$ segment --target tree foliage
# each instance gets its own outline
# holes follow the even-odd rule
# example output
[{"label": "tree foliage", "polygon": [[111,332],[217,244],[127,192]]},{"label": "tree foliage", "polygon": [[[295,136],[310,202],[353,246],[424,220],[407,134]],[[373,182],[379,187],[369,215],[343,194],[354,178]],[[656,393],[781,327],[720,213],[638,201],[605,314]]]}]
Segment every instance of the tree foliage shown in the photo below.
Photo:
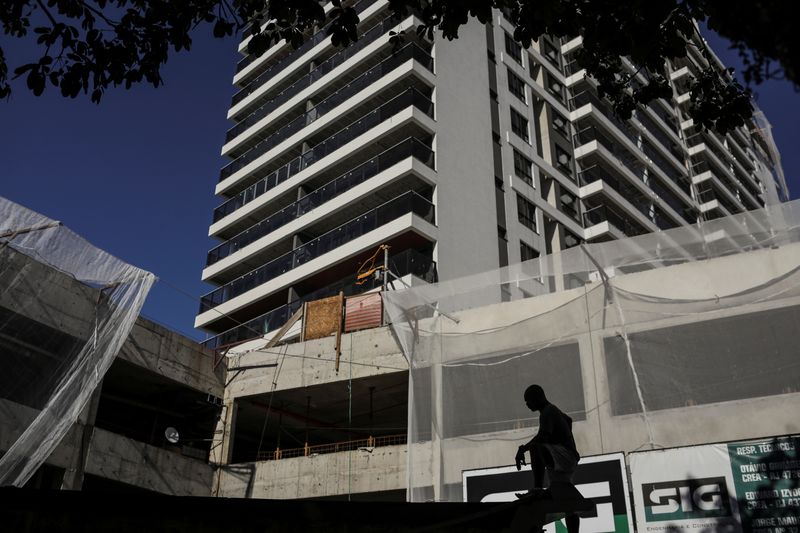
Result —
[{"label": "tree foliage", "polygon": [[[796,85],[800,59],[792,22],[791,3],[778,0],[630,0],[624,3],[613,0],[389,0],[390,9],[400,18],[413,10],[423,23],[416,30],[430,36],[439,30],[446,39],[456,39],[462,26],[473,18],[485,23],[491,20],[492,8],[501,9],[516,26],[513,38],[526,47],[546,33],[559,38],[583,35],[583,44],[575,60],[599,83],[599,91],[613,102],[616,113],[626,119],[635,107],[661,97],[672,97],[665,68],[666,60],[685,57],[692,46],[709,59],[710,67],[700,71],[691,83],[690,114],[697,124],[724,132],[743,123],[752,113],[750,89],[740,85],[730,73],[721,76],[697,32],[694,21],[706,22],[711,29],[730,39],[744,61],[743,79],[749,84],[784,77]],[[42,54],[9,70],[2,47],[0,51],[0,98],[10,95],[12,79],[24,78],[28,89],[40,96],[49,83],[67,97],[85,94],[98,103],[107,89],[146,82],[157,87],[162,83],[161,70],[171,52],[191,49],[192,35],[198,26],[210,27],[214,37],[229,37],[244,30],[250,38],[247,52],[258,55],[283,38],[297,48],[315,28],[326,24],[335,46],[346,46],[358,38],[358,17],[352,1],[333,0],[329,9],[315,0],[8,0],[0,3],[0,22],[7,37],[35,39]],[[643,85],[623,66],[622,57],[627,57],[649,80]]]}]

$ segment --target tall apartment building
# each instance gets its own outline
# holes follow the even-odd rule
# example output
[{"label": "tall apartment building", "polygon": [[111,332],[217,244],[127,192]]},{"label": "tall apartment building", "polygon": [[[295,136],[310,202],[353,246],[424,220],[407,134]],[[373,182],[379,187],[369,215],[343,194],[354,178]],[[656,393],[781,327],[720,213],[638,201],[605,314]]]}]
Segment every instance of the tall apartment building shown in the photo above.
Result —
[{"label": "tall apartment building", "polygon": [[[228,115],[233,123],[221,152],[231,160],[221,171],[215,193],[221,198],[208,233],[220,243],[209,252],[201,278],[217,287],[204,296],[194,325],[214,335],[206,345],[220,348],[279,328],[305,300],[371,288],[353,285],[356,267],[382,244],[390,245],[390,268],[412,285],[485,271],[577,245],[635,235],[753,209],[789,198],[783,180],[773,173],[769,139],[752,124],[724,136],[696,129],[686,112],[689,100],[686,81],[706,60],[690,48],[690,56],[669,66],[675,98],[657,101],[623,122],[597,94],[595,82],[574,65],[581,38],[559,41],[544,37],[526,51],[512,40],[513,26],[498,12],[489,26],[473,22],[462,28],[459,40],[427,39],[410,30],[399,50],[390,41],[391,31],[413,29],[420,21],[411,13],[403,20],[391,18],[387,0],[361,0],[358,4],[360,40],[344,49],[333,46],[322,27],[297,50],[281,42],[260,56],[244,55],[233,79],[237,90]],[[239,46],[245,55],[247,38]],[[645,83],[640,73],[633,83]]]}]

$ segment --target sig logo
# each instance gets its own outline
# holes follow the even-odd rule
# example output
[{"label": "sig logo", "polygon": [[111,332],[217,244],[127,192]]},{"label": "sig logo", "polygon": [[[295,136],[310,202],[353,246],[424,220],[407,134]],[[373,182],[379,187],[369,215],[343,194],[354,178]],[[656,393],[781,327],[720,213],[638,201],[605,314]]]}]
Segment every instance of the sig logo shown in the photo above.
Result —
[{"label": "sig logo", "polygon": [[643,484],[642,487],[646,521],[650,522],[674,520],[722,517],[731,515],[730,502],[725,478],[721,477],[684,480]]}]

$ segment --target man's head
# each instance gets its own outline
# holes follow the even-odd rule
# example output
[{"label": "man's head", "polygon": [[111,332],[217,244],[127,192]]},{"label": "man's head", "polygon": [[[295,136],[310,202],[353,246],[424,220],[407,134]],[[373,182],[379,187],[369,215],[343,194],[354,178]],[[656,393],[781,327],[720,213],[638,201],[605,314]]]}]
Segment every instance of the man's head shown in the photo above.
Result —
[{"label": "man's head", "polygon": [[541,386],[534,384],[526,388],[524,395],[525,402],[529,409],[536,411],[540,410],[549,403]]}]

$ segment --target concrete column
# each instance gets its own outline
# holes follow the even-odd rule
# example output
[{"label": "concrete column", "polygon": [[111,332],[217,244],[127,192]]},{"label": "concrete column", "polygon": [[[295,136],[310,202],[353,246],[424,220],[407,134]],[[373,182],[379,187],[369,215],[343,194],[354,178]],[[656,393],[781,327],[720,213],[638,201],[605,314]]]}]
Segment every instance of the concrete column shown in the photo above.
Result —
[{"label": "concrete column", "polygon": [[78,419],[73,439],[72,452],[68,465],[65,470],[62,481],[61,490],[81,490],[82,486],[89,449],[94,432],[94,428],[102,387],[102,381],[94,392]]},{"label": "concrete column", "polygon": [[230,463],[232,457],[233,443],[233,436],[235,428],[236,418],[238,407],[233,399],[229,399],[224,401],[215,429],[211,448],[209,456],[209,463],[217,465],[226,465]]}]

